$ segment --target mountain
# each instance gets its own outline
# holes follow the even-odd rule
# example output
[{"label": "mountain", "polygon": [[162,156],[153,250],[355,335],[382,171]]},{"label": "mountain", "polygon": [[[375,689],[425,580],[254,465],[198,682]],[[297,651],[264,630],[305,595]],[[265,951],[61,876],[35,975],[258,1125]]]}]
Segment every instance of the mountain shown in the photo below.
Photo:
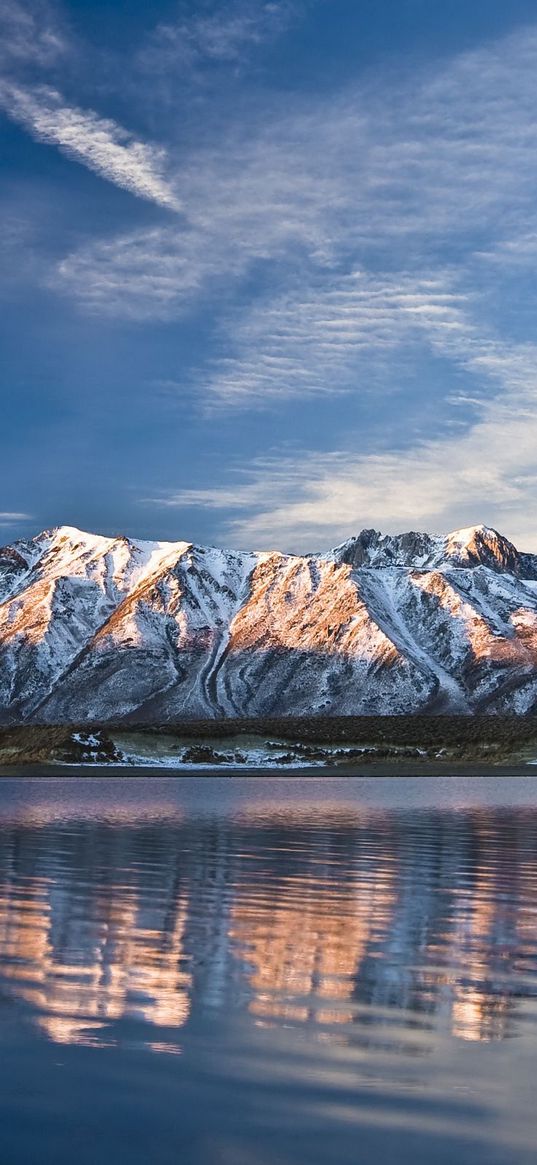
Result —
[{"label": "mountain", "polygon": [[163,721],[189,717],[378,714],[425,712],[529,712],[537,710],[537,556],[522,553],[497,532],[481,525],[439,537],[413,532],[390,537],[368,529],[327,553],[299,556],[228,551],[180,542],[143,542],[121,537],[102,537],[64,526],[0,550],[0,722]]}]

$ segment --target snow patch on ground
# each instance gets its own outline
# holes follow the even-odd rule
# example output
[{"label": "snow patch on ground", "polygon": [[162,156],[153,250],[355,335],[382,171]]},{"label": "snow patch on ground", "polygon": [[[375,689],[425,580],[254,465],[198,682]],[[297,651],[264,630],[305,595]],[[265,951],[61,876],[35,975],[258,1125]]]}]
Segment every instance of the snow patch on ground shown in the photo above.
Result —
[{"label": "snow patch on ground", "polygon": [[133,753],[125,754],[122,762],[127,766],[146,767],[152,768],[157,767],[166,769],[194,771],[237,771],[255,768],[287,770],[292,769],[304,769],[304,767],[326,767],[327,760],[310,760],[298,757],[292,760],[284,760],[286,753],[277,754],[260,749],[249,752],[243,760],[223,759],[211,763],[184,761],[180,753],[174,756],[160,756],[156,758],[151,758]]}]

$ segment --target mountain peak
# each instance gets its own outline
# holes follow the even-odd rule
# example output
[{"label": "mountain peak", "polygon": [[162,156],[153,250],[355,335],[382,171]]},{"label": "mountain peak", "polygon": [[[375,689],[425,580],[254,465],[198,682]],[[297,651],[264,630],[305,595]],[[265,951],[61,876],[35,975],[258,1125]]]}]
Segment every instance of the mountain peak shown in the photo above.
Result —
[{"label": "mountain peak", "polygon": [[69,541],[75,543],[113,542],[118,541],[129,541],[126,537],[122,535],[107,536],[83,530],[77,527],[65,524],[53,528],[47,532],[51,539],[55,542]]},{"label": "mountain peak", "polygon": [[[483,566],[529,577],[537,568],[537,557],[520,553],[514,545],[494,528],[481,524],[457,529],[445,535],[436,535],[414,530],[393,534],[385,534],[372,528],[367,528],[319,557],[351,565],[356,568],[392,566],[418,570],[428,570],[447,567],[473,568]],[[122,534],[108,536],[86,531],[71,525],[63,524],[44,531],[33,538],[16,542],[12,548],[4,548],[3,555],[9,549],[20,551],[29,562],[35,561],[45,553],[52,552],[63,559],[63,552],[69,557],[89,554],[93,557],[123,548],[138,556],[166,557],[174,552],[181,554],[190,543],[179,541],[148,540],[134,539]],[[236,554],[240,552],[199,546],[198,551],[205,553],[213,550],[219,554]],[[306,555],[313,559],[320,555]],[[255,557],[263,557],[259,551]]]},{"label": "mountain peak", "polygon": [[482,524],[457,530],[447,535],[445,541],[446,555],[455,565],[468,566],[486,565],[494,569],[501,569],[516,573],[520,571],[520,556],[515,546],[495,529]]},{"label": "mountain peak", "polygon": [[496,530],[478,524],[440,537],[414,531],[388,536],[369,528],[326,555],[263,554],[198,547],[186,542],[143,541],[88,533],[65,525],[0,551],[0,721],[93,722],[126,718],[158,720],[244,715],[395,714],[410,711],[537,711],[537,557],[522,554]]},{"label": "mountain peak", "polygon": [[443,536],[413,531],[391,535],[385,535],[373,529],[365,529],[335,549],[333,553],[337,561],[345,562],[355,567],[375,567],[394,566],[426,570],[447,566],[466,568],[485,566],[495,570],[504,570],[516,574],[520,573],[522,562],[527,556],[521,555],[511,542],[492,528],[481,524],[459,529]]}]

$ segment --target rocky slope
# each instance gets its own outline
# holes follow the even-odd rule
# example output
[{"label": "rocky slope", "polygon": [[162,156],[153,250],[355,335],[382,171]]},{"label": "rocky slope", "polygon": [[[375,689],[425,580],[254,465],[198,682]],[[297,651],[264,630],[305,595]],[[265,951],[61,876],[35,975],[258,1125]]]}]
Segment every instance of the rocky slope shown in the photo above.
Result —
[{"label": "rocky slope", "polygon": [[525,712],[537,710],[537,556],[524,554],[491,528],[473,527],[442,538],[413,533],[386,537],[368,530],[326,554],[299,557],[277,553],[245,553],[198,547],[187,543],[137,542],[123,537],[107,538],[62,527],[0,550],[0,722],[89,723],[126,718],[137,722],[225,716],[394,714],[418,712]]}]

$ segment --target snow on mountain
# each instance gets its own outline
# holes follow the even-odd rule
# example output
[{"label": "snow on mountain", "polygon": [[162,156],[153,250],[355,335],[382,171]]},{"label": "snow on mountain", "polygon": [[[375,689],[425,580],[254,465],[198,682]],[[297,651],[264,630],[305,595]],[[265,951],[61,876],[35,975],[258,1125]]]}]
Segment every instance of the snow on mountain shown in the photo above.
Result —
[{"label": "snow on mountain", "polygon": [[1,721],[74,722],[127,719],[143,721],[198,717],[304,714],[384,714],[410,712],[525,712],[537,709],[537,557],[522,553],[495,531],[480,525],[439,537],[413,532],[389,537],[368,529],[326,554],[295,556],[277,553],[250,553],[199,547],[185,542],[141,542],[123,537],[102,537],[64,526],[0,550],[0,717]]}]

